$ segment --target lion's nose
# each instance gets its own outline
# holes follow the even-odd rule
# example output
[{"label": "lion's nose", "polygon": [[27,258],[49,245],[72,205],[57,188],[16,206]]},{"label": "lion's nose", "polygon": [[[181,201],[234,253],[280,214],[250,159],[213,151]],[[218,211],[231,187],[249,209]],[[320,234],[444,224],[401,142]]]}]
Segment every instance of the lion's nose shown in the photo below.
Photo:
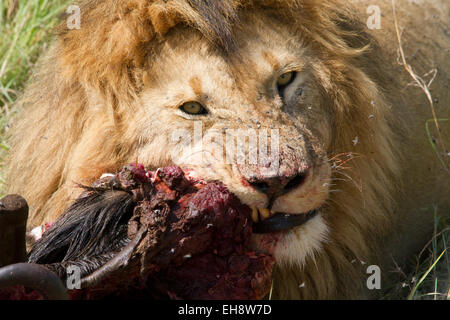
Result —
[{"label": "lion's nose", "polygon": [[276,197],[287,193],[295,189],[301,185],[305,181],[307,174],[306,170],[305,172],[301,172],[294,175],[288,176],[280,176],[265,178],[251,178],[248,182],[256,189],[264,193],[271,199]]}]

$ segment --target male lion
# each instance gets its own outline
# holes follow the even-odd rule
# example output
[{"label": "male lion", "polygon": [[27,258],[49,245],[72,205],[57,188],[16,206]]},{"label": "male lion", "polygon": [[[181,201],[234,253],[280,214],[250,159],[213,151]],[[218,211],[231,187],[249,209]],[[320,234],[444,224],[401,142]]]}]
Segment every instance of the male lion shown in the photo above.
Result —
[{"label": "male lion", "polygon": [[[366,285],[368,265],[379,265],[382,276],[388,275],[393,262],[401,264],[428,241],[433,225],[433,206],[441,216],[450,210],[448,162],[449,102],[449,6],[447,1],[397,1],[397,13],[402,48],[415,73],[425,78],[426,84],[435,75],[430,87],[436,114],[435,122],[425,92],[417,87],[402,63],[391,4],[387,1],[287,0],[163,0],[90,1],[81,1],[81,29],[69,29],[63,24],[19,104],[23,110],[14,130],[9,165],[9,192],[24,195],[31,207],[29,229],[56,220],[81,192],[77,184],[89,184],[106,172],[117,172],[125,164],[137,161],[153,168],[176,164],[191,170],[205,179],[222,181],[244,203],[254,208],[254,220],[264,220],[276,213],[285,213],[287,218],[315,213],[307,222],[279,233],[267,226],[269,233],[254,235],[254,246],[273,254],[277,262],[273,283],[273,295],[279,298],[361,298],[371,296]],[[225,132],[230,129],[256,133],[267,132],[270,147],[278,147],[277,163],[223,161],[207,152],[193,132],[215,132],[214,146],[226,150]],[[209,154],[200,160],[191,160],[199,154]],[[430,144],[425,125],[435,141]],[[265,170],[274,165],[276,171]]]}]

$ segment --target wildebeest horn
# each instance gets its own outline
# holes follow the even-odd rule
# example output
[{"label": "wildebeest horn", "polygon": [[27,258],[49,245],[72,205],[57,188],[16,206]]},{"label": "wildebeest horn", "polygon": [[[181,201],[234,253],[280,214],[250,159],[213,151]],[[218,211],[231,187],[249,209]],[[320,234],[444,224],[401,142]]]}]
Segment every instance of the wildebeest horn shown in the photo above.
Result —
[{"label": "wildebeest horn", "polygon": [[68,298],[67,291],[60,279],[55,273],[40,265],[31,263],[19,263],[17,264],[9,265],[0,269],[0,288],[5,288],[17,285],[23,285],[24,287],[39,291],[46,299],[53,300],[67,300]]},{"label": "wildebeest horn", "polygon": [[20,262],[26,261],[26,249],[25,245],[26,223],[28,216],[28,205],[24,198],[18,195],[8,195],[0,200],[0,267]]},{"label": "wildebeest horn", "polygon": [[26,223],[28,216],[28,205],[24,198],[18,195],[8,195],[0,200],[0,268],[0,288],[6,288],[17,285],[23,285],[24,287],[39,291],[42,294],[48,299],[55,300],[68,299],[67,291],[61,281],[55,273],[45,267],[35,264],[22,262],[26,261],[26,247],[25,243],[26,229]]}]

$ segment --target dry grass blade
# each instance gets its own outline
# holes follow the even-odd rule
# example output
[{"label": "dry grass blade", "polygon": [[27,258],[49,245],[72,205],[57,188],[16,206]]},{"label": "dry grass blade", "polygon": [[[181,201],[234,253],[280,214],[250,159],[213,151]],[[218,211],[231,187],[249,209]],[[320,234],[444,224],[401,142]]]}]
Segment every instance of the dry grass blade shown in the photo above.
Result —
[{"label": "dry grass blade", "polygon": [[[442,151],[442,154],[446,154],[447,149],[444,142],[439,125],[437,116],[435,110],[433,101],[432,96],[430,92],[429,87],[433,81],[438,71],[433,70],[429,72],[434,72],[432,79],[428,83],[416,74],[410,65],[407,63],[403,49],[401,39],[401,35],[399,29],[397,17],[396,13],[395,0],[392,0],[392,4],[394,20],[395,28],[397,36],[399,47],[399,51],[401,59],[401,63],[405,69],[410,75],[413,79],[417,86],[421,88],[427,97],[433,118],[434,124],[437,130],[440,143]],[[439,159],[444,165],[444,169],[450,174],[450,159],[443,160],[441,155],[438,154]]]},{"label": "dry grass blade", "polygon": [[430,272],[434,269],[437,264],[447,250],[448,249],[446,249],[442,251],[442,252],[434,262],[428,269],[413,288],[411,292],[408,297],[408,300],[412,300],[414,297],[417,290],[422,283],[426,278]]}]

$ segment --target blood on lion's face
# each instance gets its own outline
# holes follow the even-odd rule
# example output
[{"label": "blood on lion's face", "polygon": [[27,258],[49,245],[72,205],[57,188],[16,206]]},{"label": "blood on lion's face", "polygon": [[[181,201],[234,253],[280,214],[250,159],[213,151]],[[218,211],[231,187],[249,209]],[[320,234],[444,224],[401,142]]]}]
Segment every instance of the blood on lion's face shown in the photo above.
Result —
[{"label": "blood on lion's face", "polygon": [[[327,199],[331,173],[327,152],[331,144],[332,113],[330,104],[321,94],[319,78],[325,71],[312,58],[313,52],[301,41],[301,37],[285,27],[277,27],[277,20],[268,18],[265,24],[249,23],[248,28],[257,31],[240,37],[233,51],[226,56],[219,50],[214,50],[207,39],[185,28],[175,28],[164,43],[157,47],[157,58],[152,57],[147,72],[148,81],[144,87],[135,117],[136,127],[132,128],[144,142],[136,154],[140,162],[155,167],[174,163],[205,179],[221,181],[246,204],[254,209],[253,220],[264,225],[264,234],[254,236],[255,246],[273,253],[280,263],[302,264],[305,256],[319,249],[328,232],[321,215],[321,209]],[[310,215],[310,219],[297,223],[298,217]]]}]

